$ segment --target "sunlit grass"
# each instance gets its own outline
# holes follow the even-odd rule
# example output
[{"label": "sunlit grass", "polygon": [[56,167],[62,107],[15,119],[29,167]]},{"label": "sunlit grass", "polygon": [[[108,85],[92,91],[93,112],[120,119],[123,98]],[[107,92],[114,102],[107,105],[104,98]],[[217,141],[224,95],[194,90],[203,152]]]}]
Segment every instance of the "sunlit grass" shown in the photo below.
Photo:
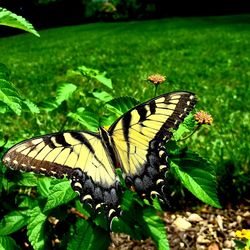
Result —
[{"label": "sunlit grass", "polygon": [[[239,176],[249,172],[250,132],[250,93],[249,89],[250,73],[250,24],[248,15],[239,16],[194,18],[177,18],[151,21],[119,23],[101,23],[59,28],[40,31],[41,38],[26,34],[0,39],[0,62],[6,64],[12,72],[11,76],[14,83],[20,90],[23,95],[37,102],[53,96],[57,85],[62,82],[69,81],[82,86],[85,91],[89,89],[88,82],[67,76],[66,71],[81,65],[107,72],[114,84],[114,96],[130,95],[142,101],[154,96],[154,88],[145,81],[149,74],[160,73],[167,76],[169,84],[160,86],[158,93],[176,90],[186,90],[195,92],[199,99],[198,109],[206,110],[213,116],[214,122],[210,129],[205,129],[195,136],[192,147],[196,149],[204,156],[214,162],[219,173],[226,172],[225,166],[233,166]],[[22,138],[24,131],[32,130],[27,119],[23,118],[18,121],[15,117],[7,119],[8,123],[1,126],[5,135],[9,133],[6,127],[10,127],[10,132],[16,131]],[[53,122],[53,117],[45,117],[47,113],[43,113],[38,116],[45,124],[45,132],[49,132]]]}]

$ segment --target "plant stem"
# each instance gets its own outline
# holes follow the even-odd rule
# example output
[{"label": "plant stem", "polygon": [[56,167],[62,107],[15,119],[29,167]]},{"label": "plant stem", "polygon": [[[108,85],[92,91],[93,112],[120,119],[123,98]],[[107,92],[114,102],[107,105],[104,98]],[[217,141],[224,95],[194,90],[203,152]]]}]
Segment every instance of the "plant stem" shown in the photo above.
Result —
[{"label": "plant stem", "polygon": [[198,124],[196,128],[194,129],[192,133],[181,139],[178,141],[183,141],[187,139],[193,135],[197,130],[198,132],[198,130],[201,126],[201,124]]},{"label": "plant stem", "polygon": [[154,97],[156,97],[158,86],[158,84],[155,85],[155,90]]}]

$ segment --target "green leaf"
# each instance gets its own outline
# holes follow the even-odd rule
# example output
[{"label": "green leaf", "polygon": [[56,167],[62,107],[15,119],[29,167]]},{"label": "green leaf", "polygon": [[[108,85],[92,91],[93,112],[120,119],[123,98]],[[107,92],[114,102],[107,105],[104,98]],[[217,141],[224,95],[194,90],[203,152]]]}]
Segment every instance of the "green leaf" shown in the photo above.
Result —
[{"label": "green leaf", "polygon": [[161,211],[162,211],[161,205],[159,199],[158,198],[154,198],[153,201],[153,206],[156,210]]},{"label": "green leaf", "polygon": [[23,198],[22,196],[22,201],[20,202],[18,206],[21,210],[25,212],[26,215],[30,215],[30,211],[35,207],[38,205],[38,199],[35,199],[28,196],[24,196]]},{"label": "green leaf", "polygon": [[112,95],[111,95],[105,91],[100,91],[96,90],[91,93],[95,98],[96,98],[104,102],[107,102],[113,99]]},{"label": "green leaf", "polygon": [[22,99],[18,92],[11,82],[7,79],[9,79],[9,74],[8,70],[6,66],[0,63],[0,113],[4,113],[7,111],[7,107],[11,109],[13,111],[18,115],[20,115],[22,110],[22,106],[26,107],[33,113],[39,113],[39,109],[34,103],[27,99]]},{"label": "green leaf", "polygon": [[167,237],[167,232],[165,228],[165,226],[161,218],[156,214],[155,210],[149,207],[143,210],[143,217],[145,221],[148,228],[149,232],[150,235],[157,245],[159,250],[170,250],[169,245]]},{"label": "green leaf", "polygon": [[76,90],[77,88],[77,86],[73,84],[69,83],[62,83],[57,89],[56,93],[56,97],[55,101],[47,100],[40,103],[39,106],[40,108],[45,110],[48,112],[52,111],[58,108],[62,103],[64,101],[68,100]]},{"label": "green leaf", "polygon": [[60,85],[59,86],[57,89],[56,102],[58,105],[58,106],[64,101],[68,100],[70,98],[77,88],[77,86],[73,84],[69,83],[64,83]]},{"label": "green leaf", "polygon": [[189,133],[190,134],[195,130],[196,124],[194,117],[192,114],[189,114],[185,119],[183,123],[180,124],[178,129],[173,132],[174,139],[177,141],[181,139],[184,135]]},{"label": "green leaf", "polygon": [[13,238],[12,238],[8,236],[0,236],[0,249],[3,250],[8,250],[17,249],[17,250],[21,248],[18,246],[17,245]]},{"label": "green leaf", "polygon": [[23,178],[16,183],[19,185],[30,187],[38,186],[37,185],[37,178],[38,180],[37,176],[32,173],[22,173]]},{"label": "green leaf", "polygon": [[27,232],[28,238],[32,245],[35,250],[39,250],[46,249],[45,246],[45,231],[44,229],[47,218],[48,217],[44,214],[42,212],[40,208],[41,207],[36,207],[31,211],[30,212],[30,217],[28,221]]},{"label": "green leaf", "polygon": [[69,112],[67,116],[78,122],[84,126],[88,130],[95,132],[98,130],[99,126],[99,121],[97,117],[96,113],[93,112],[82,107],[81,107],[77,109],[76,113],[70,112]]},{"label": "green leaf", "polygon": [[1,8],[0,6],[0,25],[3,25],[20,29],[24,30],[33,34],[39,37],[41,36],[38,33],[30,23],[22,17],[17,15],[10,11],[4,8]]},{"label": "green leaf", "polygon": [[106,129],[119,117],[113,113],[109,112],[106,112],[105,114],[100,117],[100,124],[101,126],[105,126],[106,128]]},{"label": "green leaf", "polygon": [[27,218],[29,217],[25,215],[25,214],[18,211],[13,211],[3,217],[3,218],[0,222],[0,235],[7,235],[17,231],[25,226],[28,222]]},{"label": "green leaf", "polygon": [[239,250],[244,250],[244,248],[246,245],[246,243],[242,241],[235,239],[234,241],[236,249]]},{"label": "green leaf", "polygon": [[47,211],[60,205],[68,203],[70,201],[76,197],[77,195],[72,189],[68,180],[61,180],[60,182],[52,186],[48,195],[48,199],[46,204],[44,208],[44,211]]},{"label": "green leaf", "polygon": [[120,116],[138,104],[140,103],[135,99],[131,97],[118,97],[120,98],[116,98],[106,103],[106,108],[110,111],[114,113],[119,117]]},{"label": "green leaf", "polygon": [[143,209],[143,202],[138,196],[136,193],[129,190],[126,190],[123,195],[122,203],[121,206],[123,213],[119,220],[114,220],[112,224],[112,230],[115,232],[120,232],[125,233],[129,235],[134,239],[140,240],[143,239],[144,235],[144,228],[141,227],[141,223],[143,220],[142,213],[137,213],[138,211],[142,211]]},{"label": "green leaf", "polygon": [[3,79],[0,79],[0,104],[1,102],[5,104],[14,112],[18,115],[20,115],[22,110],[21,105],[22,101],[17,91],[12,85],[11,83]]},{"label": "green leaf", "polygon": [[37,105],[31,101],[27,99],[25,100],[23,100],[23,102],[31,112],[31,113],[35,114],[36,113],[40,113],[40,111]]},{"label": "green leaf", "polygon": [[45,101],[44,101],[40,103],[39,102],[39,106],[40,108],[45,110],[49,112],[54,110],[58,108],[59,105],[57,103],[47,100]]},{"label": "green leaf", "polygon": [[[128,212],[125,212],[125,217],[124,215],[118,219],[114,219],[112,222],[112,231],[118,233],[124,233],[131,236],[131,238],[138,240],[142,240],[143,238],[142,233],[140,229],[136,228],[135,223],[133,225],[131,220],[133,218],[133,214]],[[128,214],[130,214],[132,217],[132,218],[129,218]]]},{"label": "green leaf", "polygon": [[176,174],[179,178],[185,187],[198,198],[202,201],[206,203],[215,207],[220,207],[219,201],[217,195],[217,189],[215,172],[212,166],[205,160],[198,155],[190,151],[185,151],[187,152],[183,153],[181,158],[172,158],[170,164],[171,168]]},{"label": "green leaf", "polygon": [[94,78],[95,78],[104,85],[110,88],[111,89],[113,88],[111,79],[110,79],[106,77],[106,72],[101,73],[97,74]]},{"label": "green leaf", "polygon": [[67,247],[67,250],[74,250],[78,249],[91,250],[104,249],[108,249],[108,247],[110,243],[110,239],[109,232],[107,231],[101,230],[101,229],[97,227],[93,227],[86,221],[82,219],[79,219],[76,224],[76,230],[72,237],[71,238],[69,243]]},{"label": "green leaf", "polygon": [[79,199],[76,199],[75,204],[76,210],[78,211],[87,217],[90,217],[90,212],[88,211],[91,211],[92,213],[91,207],[89,205],[81,203]]},{"label": "green leaf", "polygon": [[16,187],[16,182],[12,181],[8,180],[10,179],[4,178],[1,180],[2,189],[3,188],[6,190],[10,190],[12,188]]},{"label": "green leaf", "polygon": [[48,196],[50,192],[50,190],[52,178],[48,177],[43,177],[45,178],[39,178],[39,180],[37,186],[38,193],[42,195],[41,196],[45,197],[49,197]]},{"label": "green leaf", "polygon": [[[123,195],[122,200],[122,202],[121,207],[123,211],[127,211],[131,210],[131,208],[133,205],[136,194],[137,193],[130,191],[132,190],[126,190]],[[142,206],[142,203],[141,204]]]},{"label": "green leaf", "polygon": [[84,76],[85,76],[93,78],[97,80],[104,85],[111,89],[113,88],[111,79],[107,78],[106,76],[106,72],[101,72],[98,70],[90,68],[88,68],[84,66],[81,66],[76,69]]},{"label": "green leaf", "polygon": [[248,236],[248,240],[246,241],[246,245],[249,249],[250,245],[250,240]]}]

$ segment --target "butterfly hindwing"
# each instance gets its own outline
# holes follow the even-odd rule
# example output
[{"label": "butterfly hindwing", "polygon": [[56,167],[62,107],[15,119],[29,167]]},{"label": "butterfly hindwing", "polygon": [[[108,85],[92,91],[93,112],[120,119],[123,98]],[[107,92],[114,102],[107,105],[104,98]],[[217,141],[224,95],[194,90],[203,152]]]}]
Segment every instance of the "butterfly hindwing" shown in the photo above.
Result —
[{"label": "butterfly hindwing", "polygon": [[168,168],[167,155],[165,148],[165,143],[171,138],[173,129],[177,129],[180,124],[193,108],[196,102],[194,94],[187,92],[174,92],[169,94],[165,94],[137,106],[126,113],[111,126],[109,131],[116,154],[125,175],[125,180],[128,186],[137,192],[143,198],[149,199],[153,196],[157,196],[161,199],[166,201],[164,187],[166,186],[165,177],[165,173]]},{"label": "butterfly hindwing", "polygon": [[114,217],[120,215],[119,202],[117,192],[117,187],[119,183],[116,177],[112,161],[108,153],[104,147],[99,134],[87,132],[81,132],[69,131],[71,132],[57,133],[53,134],[31,139],[17,144],[9,150],[3,159],[4,164],[10,168],[15,169],[34,172],[40,174],[44,174],[48,176],[53,176],[57,178],[62,178],[65,176],[71,180],[72,188],[79,193],[81,201],[90,204],[94,210],[99,211],[100,207],[104,204],[104,209],[110,220]]}]

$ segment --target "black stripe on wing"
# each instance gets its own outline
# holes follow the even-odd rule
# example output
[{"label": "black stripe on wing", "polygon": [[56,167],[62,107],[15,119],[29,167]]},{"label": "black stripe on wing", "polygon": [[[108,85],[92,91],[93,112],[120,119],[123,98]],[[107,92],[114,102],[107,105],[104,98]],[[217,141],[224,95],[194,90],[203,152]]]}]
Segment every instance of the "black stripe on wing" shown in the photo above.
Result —
[{"label": "black stripe on wing", "polygon": [[[156,138],[160,141],[165,141],[169,140],[172,136],[172,131],[171,133],[170,129],[174,129],[177,130],[179,126],[184,120],[190,112],[194,107],[197,101],[194,94],[189,92],[181,92],[181,97],[175,107],[172,114],[166,121],[155,137]],[[175,104],[172,102],[177,99],[172,99],[170,95],[165,97],[165,103],[169,105]],[[178,91],[173,93],[174,94],[179,95]]]},{"label": "black stripe on wing", "polygon": [[[194,107],[196,103],[196,99],[194,94],[189,92],[172,92],[174,93],[164,94],[137,106],[129,111],[132,123],[122,121],[129,115],[126,113],[110,127],[109,131],[112,137],[117,150],[117,154],[123,155],[125,151],[124,147],[119,147],[120,141],[115,141],[116,137],[120,139],[121,121],[123,132],[127,130],[124,140],[130,146],[126,148],[129,152],[128,156],[129,162],[121,164],[125,169],[126,175],[125,179],[127,186],[134,190],[139,194],[141,198],[150,200],[152,196],[158,196],[159,199],[167,203],[165,186],[167,186],[165,174],[169,166],[167,160],[167,155],[165,147],[165,143],[172,137],[172,130],[177,128],[184,119]],[[138,138],[141,138],[142,143],[138,142]],[[134,148],[134,150],[130,152],[130,148]],[[146,141],[149,143],[145,146]]]},{"label": "black stripe on wing", "polygon": [[[140,117],[139,122],[140,122],[144,121],[147,117],[147,111],[145,107],[146,106],[140,106],[136,108],[137,111]],[[154,111],[154,109],[151,110],[151,106],[150,109],[151,113],[154,113],[151,111]]]}]

